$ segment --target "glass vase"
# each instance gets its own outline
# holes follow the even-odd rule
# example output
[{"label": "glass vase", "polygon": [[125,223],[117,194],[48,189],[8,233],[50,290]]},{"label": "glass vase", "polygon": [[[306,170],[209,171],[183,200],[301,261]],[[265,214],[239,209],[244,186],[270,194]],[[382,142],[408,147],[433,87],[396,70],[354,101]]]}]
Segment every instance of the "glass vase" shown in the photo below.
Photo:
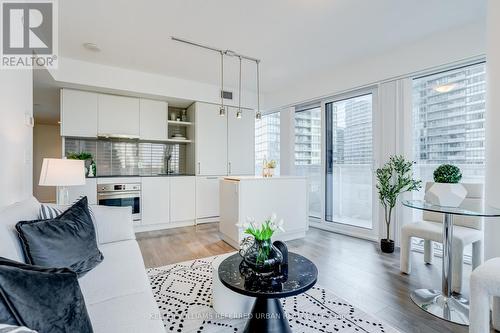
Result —
[{"label": "glass vase", "polygon": [[240,250],[240,254],[247,265],[253,270],[258,273],[271,273],[281,264],[283,260],[283,256],[279,249],[275,247],[272,243],[271,239],[263,240],[259,240],[255,239],[252,245],[245,250]]}]

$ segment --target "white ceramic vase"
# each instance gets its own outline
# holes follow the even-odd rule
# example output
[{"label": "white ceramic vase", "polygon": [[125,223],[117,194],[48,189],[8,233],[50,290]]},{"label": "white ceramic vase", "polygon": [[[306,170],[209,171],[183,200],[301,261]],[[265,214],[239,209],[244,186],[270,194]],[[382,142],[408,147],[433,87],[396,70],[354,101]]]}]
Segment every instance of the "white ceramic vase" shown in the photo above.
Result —
[{"label": "white ceramic vase", "polygon": [[424,198],[425,201],[432,204],[441,206],[456,207],[460,206],[467,194],[467,190],[462,184],[458,183],[453,184],[449,183],[434,183],[427,191]]}]

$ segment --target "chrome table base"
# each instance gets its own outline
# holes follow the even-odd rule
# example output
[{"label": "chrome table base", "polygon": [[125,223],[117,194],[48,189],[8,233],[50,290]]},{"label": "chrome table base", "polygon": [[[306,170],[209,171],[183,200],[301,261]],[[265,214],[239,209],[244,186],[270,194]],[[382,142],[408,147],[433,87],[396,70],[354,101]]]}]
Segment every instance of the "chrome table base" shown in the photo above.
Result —
[{"label": "chrome table base", "polygon": [[444,296],[440,290],[423,289],[419,289],[412,292],[410,296],[413,302],[419,307],[425,311],[437,317],[457,324],[469,326],[469,304],[467,300],[458,296],[453,295],[449,297]]}]

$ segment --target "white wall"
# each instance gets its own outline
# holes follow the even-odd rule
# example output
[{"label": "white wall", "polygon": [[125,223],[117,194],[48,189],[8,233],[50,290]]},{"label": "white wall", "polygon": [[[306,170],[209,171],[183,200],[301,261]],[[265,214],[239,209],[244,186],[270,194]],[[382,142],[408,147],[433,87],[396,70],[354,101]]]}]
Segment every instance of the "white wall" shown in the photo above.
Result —
[{"label": "white wall", "polygon": [[56,202],[56,188],[51,186],[39,186],[38,184],[43,158],[62,158],[62,139],[60,135],[60,127],[57,125],[36,124],[33,130],[33,195],[41,202]]},{"label": "white wall", "polygon": [[[487,204],[495,207],[500,208],[500,151],[498,147],[500,140],[500,74],[500,1],[496,0],[488,0],[487,48],[487,91],[486,114],[485,120],[486,126],[486,164],[485,187],[485,196]],[[499,240],[500,232],[500,219],[486,219],[485,224],[485,258],[500,257],[500,244]]]},{"label": "white wall", "polygon": [[[53,78],[64,86],[68,87],[81,88],[87,87],[92,90],[96,89],[103,92],[128,93],[143,96],[174,98],[192,101],[199,101],[211,103],[220,103],[220,86],[172,77],[103,65],[67,58],[61,57],[59,61],[59,69],[49,71]],[[242,106],[255,109],[257,100],[255,92],[249,91],[242,91]],[[226,101],[226,105],[238,106],[238,90],[234,87],[226,87],[224,88],[233,91],[233,101]]]},{"label": "white wall", "polygon": [[[362,59],[356,59],[349,63],[325,69],[317,73],[312,73],[306,77],[265,95],[264,100],[266,110],[276,109],[285,106],[299,104],[307,101],[337,94],[348,90],[373,84],[382,81],[437,67],[470,58],[485,55],[485,22],[481,22],[461,27],[450,31],[444,31],[385,53],[374,56],[368,56]],[[342,46],[339,44],[339,52],[342,52]]]},{"label": "white wall", "polygon": [[12,203],[19,201],[30,196],[32,192],[32,127],[26,123],[33,114],[32,109],[33,83],[32,70],[11,70],[0,70],[0,73],[0,166],[0,208]]}]

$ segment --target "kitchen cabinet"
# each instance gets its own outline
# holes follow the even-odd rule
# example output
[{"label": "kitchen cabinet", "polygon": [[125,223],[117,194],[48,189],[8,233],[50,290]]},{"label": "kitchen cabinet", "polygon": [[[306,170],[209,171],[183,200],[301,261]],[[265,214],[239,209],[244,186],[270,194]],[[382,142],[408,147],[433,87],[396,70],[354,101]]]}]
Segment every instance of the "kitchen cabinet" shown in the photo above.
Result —
[{"label": "kitchen cabinet", "polygon": [[196,141],[195,145],[196,175],[227,175],[227,115],[223,117],[219,115],[219,105],[200,103],[196,103],[195,108],[195,117],[196,121],[195,132]]},{"label": "kitchen cabinet", "polygon": [[74,137],[97,137],[98,104],[98,94],[90,92],[68,89],[61,89],[60,101],[61,119],[61,136]]},{"label": "kitchen cabinet", "polygon": [[140,134],[140,110],[139,99],[130,97],[103,94],[99,94],[98,99],[98,136],[118,136],[138,138]]},{"label": "kitchen cabinet", "polygon": [[141,190],[141,225],[169,223],[170,221],[170,177],[143,177],[141,180],[142,185]]},{"label": "kitchen cabinet", "polygon": [[189,221],[195,219],[195,210],[196,182],[195,177],[171,177],[170,182],[170,221],[173,222]]},{"label": "kitchen cabinet", "polygon": [[253,110],[247,110],[243,109],[241,118],[236,118],[237,108],[229,107],[227,119],[228,121],[228,132],[227,136],[228,148],[228,175],[254,175],[255,169],[255,164],[254,160],[255,156],[255,115]]},{"label": "kitchen cabinet", "polygon": [[67,186],[69,198],[69,203],[73,203],[81,197],[83,196],[87,196],[88,204],[91,205],[97,205],[97,178],[86,178],[86,182],[85,185],[75,186]]},{"label": "kitchen cabinet", "polygon": [[145,99],[140,99],[140,139],[143,140],[164,141],[168,139],[168,106],[166,102],[162,101],[149,100]]},{"label": "kitchen cabinet", "polygon": [[219,217],[219,182],[221,178],[216,176],[209,176],[205,177],[201,176],[196,178],[196,218],[201,219],[215,217]]}]

